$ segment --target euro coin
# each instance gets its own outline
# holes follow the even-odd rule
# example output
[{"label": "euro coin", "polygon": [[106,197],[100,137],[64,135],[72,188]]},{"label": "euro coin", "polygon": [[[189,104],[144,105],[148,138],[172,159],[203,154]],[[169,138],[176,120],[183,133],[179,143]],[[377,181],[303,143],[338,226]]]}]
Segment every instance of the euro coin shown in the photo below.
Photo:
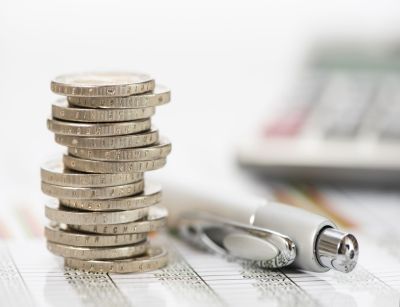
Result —
[{"label": "euro coin", "polygon": [[73,156],[85,159],[103,161],[140,161],[153,160],[165,158],[170,154],[172,148],[170,142],[165,138],[161,137],[159,143],[145,147],[135,148],[113,149],[91,149],[71,147],[68,148],[68,153]]},{"label": "euro coin", "polygon": [[116,211],[100,212],[80,211],[60,206],[54,202],[48,201],[45,206],[45,216],[50,220],[61,224],[76,225],[92,225],[115,224],[130,222],[139,220],[146,216],[147,216],[149,208],[146,207],[138,209],[126,211]]},{"label": "euro coin", "polygon": [[82,107],[89,108],[137,108],[154,107],[159,106],[165,104],[169,102],[171,97],[170,90],[163,86],[156,85],[155,90],[151,92],[138,95],[133,95],[125,97],[99,97],[95,98],[91,97],[67,97],[70,104]]},{"label": "euro coin", "polygon": [[141,173],[158,169],[162,167],[166,164],[166,159],[161,159],[145,161],[129,161],[125,162],[115,161],[97,161],[78,158],[67,155],[63,155],[63,161],[64,165],[73,170],[84,172],[93,173],[118,173],[137,172]]},{"label": "euro coin", "polygon": [[147,234],[145,233],[128,234],[118,235],[109,235],[87,234],[78,232],[68,228],[66,225],[61,225],[57,224],[55,225],[49,225],[45,227],[45,236],[47,240],[56,243],[68,245],[87,247],[94,247],[117,246],[134,244],[143,241],[147,239]]},{"label": "euro coin", "polygon": [[132,210],[152,206],[159,203],[161,200],[162,193],[160,185],[155,185],[150,183],[146,183],[144,190],[142,193],[132,196],[120,198],[105,200],[76,199],[59,199],[60,203],[65,207],[88,211],[109,211],[128,210]]},{"label": "euro coin", "polygon": [[142,132],[151,129],[151,123],[150,119],[146,119],[140,120],[123,122],[107,123],[80,123],[70,122],[54,119],[49,118],[47,121],[47,125],[48,129],[58,135],[62,135],[82,137],[95,137],[108,136],[125,135]]},{"label": "euro coin", "polygon": [[142,73],[128,72],[90,72],[88,73],[62,75],[55,78],[51,81],[51,89],[54,93],[67,96],[88,97],[115,97],[128,96],[148,92],[153,90],[155,86],[154,80],[148,75]]},{"label": "euro coin", "polygon": [[149,131],[136,134],[123,135],[117,136],[93,137],[85,137],[73,136],[61,135],[55,134],[55,140],[58,144],[71,147],[83,148],[92,149],[118,149],[123,148],[142,147],[151,145],[158,142],[159,135],[157,129],[153,129]]},{"label": "euro coin", "polygon": [[144,180],[124,185],[120,185],[108,187],[90,188],[72,187],[68,187],[50,184],[43,182],[41,184],[42,192],[47,195],[57,198],[72,199],[110,199],[129,196],[137,194],[143,191],[144,187]]},{"label": "euro coin", "polygon": [[138,221],[120,224],[114,224],[92,225],[70,225],[71,228],[78,231],[91,233],[102,234],[121,234],[140,233],[147,232],[156,231],[162,228],[166,225],[166,221],[168,214],[166,209],[162,207],[151,207],[147,216],[147,217],[142,220]]},{"label": "euro coin", "polygon": [[133,273],[144,272],[159,269],[165,266],[168,262],[168,255],[167,250],[163,247],[154,246],[149,248],[144,256],[118,260],[110,261],[91,260],[87,261],[74,258],[66,258],[64,262],[66,266],[76,269],[92,272],[126,273]]},{"label": "euro coin", "polygon": [[52,104],[52,117],[66,121],[77,122],[99,123],[106,122],[119,122],[137,120],[148,118],[155,114],[155,109],[152,107],[145,108],[127,109],[92,109],[78,108],[69,106],[66,100],[58,100]]},{"label": "euro coin", "polygon": [[66,245],[47,241],[47,247],[49,251],[56,255],[61,256],[65,258],[72,258],[85,260],[100,259],[119,259],[137,256],[145,253],[149,245],[147,241],[142,242],[131,245],[124,246],[110,247],[79,247],[70,245]]},{"label": "euro coin", "polygon": [[117,173],[91,174],[74,171],[66,168],[60,160],[53,160],[44,164],[41,168],[41,180],[46,183],[56,185],[68,187],[107,187],[117,185],[123,185],[143,180],[143,173]]}]

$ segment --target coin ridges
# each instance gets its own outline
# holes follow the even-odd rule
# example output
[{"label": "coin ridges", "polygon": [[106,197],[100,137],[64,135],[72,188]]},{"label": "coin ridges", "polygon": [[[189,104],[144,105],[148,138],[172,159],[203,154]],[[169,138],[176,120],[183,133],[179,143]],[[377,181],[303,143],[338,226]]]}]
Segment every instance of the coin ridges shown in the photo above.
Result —
[{"label": "coin ridges", "polygon": [[104,234],[121,234],[140,233],[147,232],[156,231],[165,226],[167,217],[167,211],[163,208],[151,208],[147,217],[142,220],[138,221],[125,223],[121,224],[114,224],[92,225],[70,225],[71,228],[80,231],[89,233]]},{"label": "coin ridges", "polygon": [[84,173],[67,169],[66,170],[61,160],[53,160],[44,164],[41,169],[41,180],[46,183],[68,187],[106,187],[116,185],[123,185],[139,181],[143,179],[143,173],[106,173],[102,174]]},{"label": "coin ridges", "polygon": [[47,246],[48,250],[57,255],[67,258],[72,258],[84,260],[101,259],[119,259],[126,258],[143,255],[146,251],[148,247],[148,241],[140,242],[135,244],[123,246],[109,247],[79,247],[51,242],[52,241],[47,241]]},{"label": "coin ridges", "polygon": [[83,148],[92,149],[118,149],[123,148],[142,147],[151,145],[157,143],[159,138],[158,130],[154,129],[149,131],[136,134],[123,135],[119,136],[91,137],[68,136],[66,135],[55,135],[55,140],[58,144],[71,147]]},{"label": "coin ridges", "polygon": [[124,185],[120,185],[108,187],[91,188],[73,187],[66,187],[57,185],[49,184],[45,182],[41,183],[42,192],[47,195],[58,198],[75,199],[111,199],[129,196],[137,194],[142,192],[144,188],[144,181],[140,181],[131,183]]},{"label": "coin ridges", "polygon": [[137,120],[142,119],[149,118],[154,115],[155,111],[154,107],[143,108],[129,109],[88,109],[72,107],[68,105],[66,100],[59,100],[52,104],[52,117],[55,118],[67,121],[76,122],[86,122],[90,123],[109,122],[119,122]]},{"label": "coin ridges", "polygon": [[138,120],[134,121],[111,123],[85,123],[69,122],[61,120],[53,119],[49,118],[47,121],[47,125],[48,129],[56,134],[60,135],[64,135],[82,137],[92,137],[107,136],[126,135],[141,132],[151,129],[151,123],[150,119]]},{"label": "coin ridges", "polygon": [[70,208],[66,208],[58,206],[57,204],[48,202],[45,207],[45,216],[52,221],[63,224],[80,225],[94,225],[113,224],[117,224],[136,221],[141,219],[148,215],[148,208],[146,207],[138,209],[126,211],[119,211],[97,212],[82,211],[74,210]]},{"label": "coin ridges", "polygon": [[105,211],[128,210],[132,210],[140,208],[152,206],[160,202],[162,196],[161,187],[153,184],[146,183],[144,190],[142,193],[133,196],[120,198],[107,200],[99,200],[77,199],[59,199],[60,203],[64,206],[76,209],[90,211]]},{"label": "coin ridges", "polygon": [[88,261],[72,258],[66,258],[64,262],[66,266],[73,268],[87,271],[123,273],[129,273],[144,272],[159,269],[165,266],[168,262],[168,254],[166,249],[162,247],[150,247],[147,252],[145,256],[128,259],[119,260],[111,261],[102,261],[96,260]]},{"label": "coin ridges", "polygon": [[144,233],[125,234],[119,235],[104,235],[81,233],[68,228],[65,224],[62,226],[58,224],[54,226],[49,225],[45,227],[45,236],[47,240],[56,243],[76,246],[89,247],[119,246],[133,244],[146,240],[148,234]]},{"label": "coin ridges", "polygon": [[73,105],[89,108],[132,108],[153,107],[162,105],[168,103],[170,100],[170,90],[163,86],[157,85],[156,86],[153,92],[146,93],[139,95],[135,95],[124,97],[100,97],[96,98],[90,97],[68,97],[69,103]]},{"label": "coin ridges", "polygon": [[125,162],[115,161],[97,161],[78,158],[64,154],[63,159],[63,163],[69,168],[78,171],[86,172],[91,173],[116,173],[139,172],[144,172],[158,169],[162,167],[166,164],[166,159],[162,159],[143,161],[129,161]]},{"label": "coin ridges", "polygon": [[90,149],[71,147],[68,148],[68,154],[80,158],[101,161],[140,161],[153,160],[157,159],[166,158],[170,153],[172,148],[170,143],[166,138],[161,137],[159,143],[146,147],[136,148],[114,149]]}]

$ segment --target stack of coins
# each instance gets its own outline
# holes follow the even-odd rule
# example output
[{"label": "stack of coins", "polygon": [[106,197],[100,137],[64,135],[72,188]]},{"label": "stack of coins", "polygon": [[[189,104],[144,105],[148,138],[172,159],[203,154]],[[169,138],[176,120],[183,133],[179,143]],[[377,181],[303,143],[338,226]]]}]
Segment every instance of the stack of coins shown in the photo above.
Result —
[{"label": "stack of coins", "polygon": [[52,116],[47,122],[49,130],[55,133],[55,142],[68,147],[68,153],[59,160],[49,162],[41,168],[42,192],[54,198],[46,204],[45,213],[50,223],[45,229],[48,249],[53,253],[65,258],[65,265],[73,268],[101,272],[136,272],[152,270],[163,267],[167,262],[167,250],[161,246],[152,246],[149,241],[148,233],[159,229],[166,224],[167,211],[155,205],[161,200],[161,188],[144,181],[144,172],[161,168],[165,165],[167,157],[171,150],[171,145],[151,124],[151,117],[155,112],[155,107],[170,102],[170,91],[162,86],[155,85],[155,81],[145,74],[131,73],[92,73],[56,77],[51,83],[51,90],[55,93],[66,97],[52,104]]}]

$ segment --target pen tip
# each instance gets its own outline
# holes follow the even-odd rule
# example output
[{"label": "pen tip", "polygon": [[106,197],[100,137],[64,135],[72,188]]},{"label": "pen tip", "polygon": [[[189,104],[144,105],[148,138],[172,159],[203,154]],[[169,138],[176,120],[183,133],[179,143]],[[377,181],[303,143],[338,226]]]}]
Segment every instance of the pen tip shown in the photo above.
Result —
[{"label": "pen tip", "polygon": [[317,256],[320,263],[322,265],[329,268],[346,273],[351,272],[355,267],[357,263],[359,251],[359,246],[356,238],[352,234],[343,232],[333,228],[325,228],[319,235],[317,240],[316,249]]}]

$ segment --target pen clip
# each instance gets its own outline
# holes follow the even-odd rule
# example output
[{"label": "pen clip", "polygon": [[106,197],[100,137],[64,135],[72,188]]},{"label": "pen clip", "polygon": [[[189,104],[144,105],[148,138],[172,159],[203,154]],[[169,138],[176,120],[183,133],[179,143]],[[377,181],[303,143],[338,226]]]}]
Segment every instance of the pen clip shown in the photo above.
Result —
[{"label": "pen clip", "polygon": [[271,230],[234,222],[223,219],[204,213],[194,211],[185,213],[180,218],[178,224],[178,230],[180,235],[183,239],[196,246],[221,255],[241,259],[264,268],[280,268],[290,265],[294,260],[296,256],[296,250],[294,242],[286,236]]}]

